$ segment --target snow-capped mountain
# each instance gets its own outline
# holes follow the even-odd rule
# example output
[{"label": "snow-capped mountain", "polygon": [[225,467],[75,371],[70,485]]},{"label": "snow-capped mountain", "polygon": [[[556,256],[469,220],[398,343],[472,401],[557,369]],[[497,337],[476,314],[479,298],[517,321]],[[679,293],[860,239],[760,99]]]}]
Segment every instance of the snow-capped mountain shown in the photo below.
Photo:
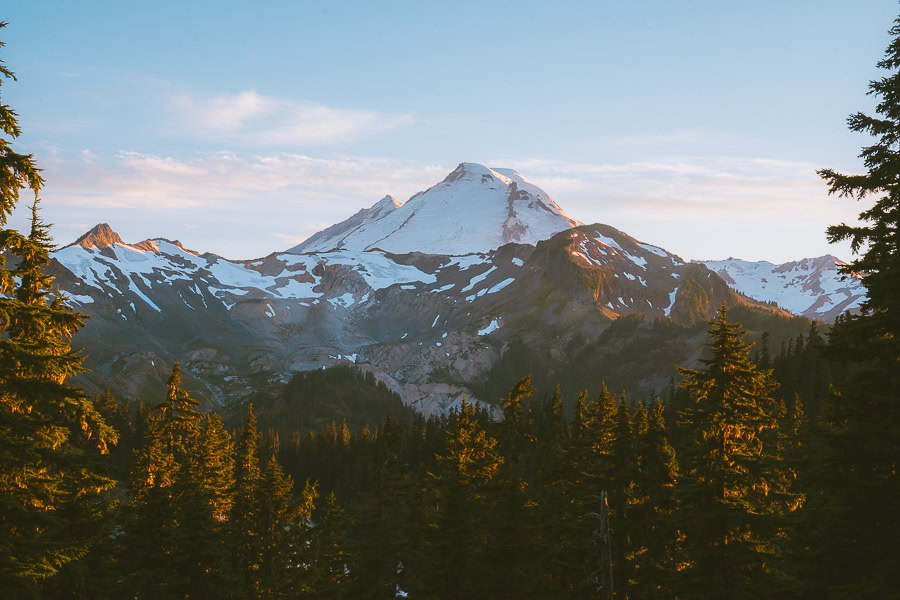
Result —
[{"label": "snow-capped mountain", "polygon": [[759,301],[772,302],[795,314],[829,322],[843,312],[857,310],[866,296],[866,290],[858,278],[841,274],[839,270],[845,263],[830,254],[821,257],[804,259],[776,265],[765,261],[750,262],[732,258],[715,261],[699,261],[718,274],[734,289]]},{"label": "snow-capped mountain", "polygon": [[195,295],[206,309],[210,308],[207,298],[230,311],[239,300],[295,300],[305,304],[317,304],[323,300],[344,305],[354,303],[353,292],[347,291],[335,298],[322,284],[325,269],[344,270],[360,289],[375,291],[398,283],[432,283],[435,277],[412,266],[395,262],[380,252],[356,252],[338,251],[322,254],[276,253],[262,259],[247,261],[231,261],[210,253],[200,254],[186,249],[178,242],[163,238],[149,239],[136,244],[127,244],[106,224],[100,224],[72,244],[55,252],[52,256],[78,278],[80,283],[75,287],[86,294],[72,293],[72,301],[79,305],[94,304],[96,292],[113,299],[137,297],[138,303],[129,300],[130,311],[118,311],[124,321],[141,313],[136,306],[161,312],[159,305],[151,299],[162,292],[177,294],[188,308],[200,308],[187,299]]},{"label": "snow-capped mountain", "polygon": [[[568,355],[587,344],[591,352],[618,356],[622,341],[615,336],[604,342],[603,333],[618,318],[634,315],[633,328],[648,319],[668,318],[687,327],[704,320],[722,299],[746,305],[719,277],[701,265],[687,264],[676,256],[604,225],[578,226],[535,245],[508,244],[488,252],[460,256],[344,250],[308,253],[277,253],[254,261],[231,261],[212,254],[199,254],[163,237],[128,245],[106,225],[100,225],[71,245],[54,253],[57,279],[75,307],[92,317],[75,342],[87,348],[89,381],[135,399],[150,389],[163,389],[168,367],[180,359],[212,407],[254,391],[261,376],[272,382],[286,381],[290,373],[349,362],[371,372],[410,404],[425,412],[439,412],[466,396],[477,398],[488,382],[504,380],[504,359],[510,345],[525,339],[541,359],[569,368]],[[659,353],[674,353],[670,361],[685,365],[695,358],[699,345],[679,342]],[[666,383],[645,363],[648,393]],[[608,367],[603,376],[614,382],[618,368]]]},{"label": "snow-capped mountain", "polygon": [[462,163],[440,183],[413,196],[403,204],[388,196],[344,221],[318,233],[294,248],[290,252],[328,251],[338,249],[353,251],[378,249],[397,254],[416,252],[431,254],[457,255],[489,251],[507,243],[533,244],[580,223],[564,213],[548,194],[511,169],[492,169],[473,163]]},{"label": "snow-capped mountain", "polygon": [[649,395],[669,384],[665,369],[695,362],[703,349],[703,324],[723,300],[743,310],[752,327],[791,331],[787,314],[737,295],[717,273],[603,224],[581,225],[566,215],[547,194],[512,171],[463,163],[439,184],[401,204],[389,196],[343,222],[318,233],[296,248],[253,260],[229,260],[213,254],[195,252],[162,237],[129,244],[103,223],[54,254],[55,276],[74,307],[92,317],[75,342],[85,347],[91,372],[85,375],[86,382],[134,399],[162,389],[172,362],[183,361],[196,393],[214,407],[258,391],[260,385],[285,383],[293,372],[349,363],[372,373],[408,403],[427,413],[443,411],[466,396],[490,401],[500,396],[522,369],[536,368],[573,386],[596,388],[600,379]]}]

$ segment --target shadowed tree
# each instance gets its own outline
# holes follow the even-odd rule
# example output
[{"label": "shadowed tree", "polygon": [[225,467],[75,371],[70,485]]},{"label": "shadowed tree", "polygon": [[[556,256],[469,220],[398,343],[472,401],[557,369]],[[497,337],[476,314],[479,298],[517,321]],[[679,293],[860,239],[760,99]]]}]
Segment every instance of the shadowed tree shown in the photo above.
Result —
[{"label": "shadowed tree", "polygon": [[442,598],[474,598],[484,587],[485,570],[481,564],[487,540],[484,529],[484,516],[490,507],[487,495],[488,486],[503,461],[497,452],[498,441],[488,434],[479,421],[476,407],[463,399],[459,411],[453,416],[447,430],[447,450],[438,459],[441,469],[437,482],[439,500],[436,518],[430,584],[432,590],[441,590]]},{"label": "shadowed tree", "polygon": [[896,594],[900,583],[900,544],[900,512],[896,509],[900,491],[900,295],[900,17],[890,31],[893,38],[878,66],[889,74],[869,83],[869,95],[877,97],[876,117],[857,112],[847,119],[850,130],[871,135],[876,141],[860,152],[867,172],[847,175],[825,168],[818,173],[828,183],[829,193],[862,201],[871,199],[875,202],[859,214],[860,225],[837,224],[827,229],[828,242],[849,241],[856,258],[841,269],[843,273],[860,277],[868,292],[858,314],[842,314],[829,334],[827,353],[834,359],[849,366],[849,379],[829,396],[816,450],[821,453],[811,485],[808,520],[815,533],[809,544],[811,554],[806,575],[809,597],[885,597]]},{"label": "shadowed tree", "polygon": [[789,475],[780,455],[781,446],[778,425],[778,404],[771,396],[776,387],[769,371],[761,371],[750,359],[750,345],[742,341],[746,332],[727,318],[727,306],[723,303],[709,328],[711,358],[700,361],[704,367],[699,370],[679,368],[683,388],[691,394],[693,405],[681,413],[681,423],[689,439],[680,458],[684,469],[679,487],[680,519],[685,529],[685,556],[678,583],[680,593],[686,598],[720,598],[724,589],[733,598],[771,597],[785,584],[780,569],[783,515],[797,506],[798,498],[788,490]]},{"label": "shadowed tree", "polygon": [[[36,592],[39,581],[55,575],[65,565],[84,556],[93,542],[104,533],[98,525],[109,507],[105,492],[113,486],[101,456],[116,440],[116,432],[109,427],[84,393],[68,384],[66,379],[83,371],[81,354],[70,347],[71,338],[83,326],[83,315],[72,311],[45,271],[53,248],[48,227],[39,218],[37,195],[43,182],[31,155],[15,153],[10,142],[21,134],[16,113],[0,100],[0,587],[7,598],[27,597]],[[23,188],[34,192],[30,233],[26,236],[5,226]],[[13,73],[0,61],[0,81],[14,78]]]}]

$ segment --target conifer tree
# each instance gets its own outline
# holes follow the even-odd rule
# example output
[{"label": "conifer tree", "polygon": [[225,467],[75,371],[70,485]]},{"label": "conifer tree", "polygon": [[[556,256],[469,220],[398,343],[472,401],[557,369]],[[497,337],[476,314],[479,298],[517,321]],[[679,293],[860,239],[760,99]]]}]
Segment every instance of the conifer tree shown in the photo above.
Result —
[{"label": "conifer tree", "polygon": [[[587,530],[596,530],[599,526],[597,519],[604,512],[602,493],[611,494],[616,486],[616,479],[614,454],[617,436],[618,406],[616,397],[608,389],[605,382],[601,382],[601,390],[593,402],[589,405],[590,423],[588,430],[590,434],[591,450],[582,469],[582,475],[584,479],[580,510],[583,527]],[[590,559],[589,564],[596,564],[596,560]]]},{"label": "conifer tree", "polygon": [[662,599],[675,597],[671,587],[676,568],[678,525],[675,517],[676,511],[675,487],[677,480],[678,467],[674,450],[669,443],[663,402],[657,400],[648,415],[645,410],[646,426],[639,429],[636,450],[640,464],[637,479],[635,496],[637,500],[631,508],[631,518],[638,528],[635,533],[638,542],[634,544],[634,585],[630,587],[634,598]]},{"label": "conifer tree", "polygon": [[551,397],[543,406],[543,414],[541,420],[542,428],[538,437],[541,448],[542,459],[539,473],[545,480],[556,481],[562,477],[561,469],[564,461],[565,452],[569,444],[569,429],[563,409],[563,401],[559,385],[557,384]]},{"label": "conifer tree", "polygon": [[762,333],[760,345],[761,345],[759,367],[764,370],[771,368],[772,361],[769,349],[768,342],[770,336],[768,330]]},{"label": "conifer tree", "polygon": [[149,430],[150,412],[144,404],[142,399],[139,398],[135,413],[135,419],[132,438],[132,448],[136,450],[144,447],[148,430]]},{"label": "conifer tree", "polygon": [[821,443],[815,495],[810,499],[809,512],[819,537],[812,544],[812,566],[804,578],[811,582],[811,596],[828,592],[836,596],[879,597],[895,594],[900,584],[900,544],[900,514],[896,508],[900,490],[900,349],[900,157],[897,141],[900,137],[900,17],[890,31],[892,38],[883,58],[876,64],[888,74],[869,83],[869,94],[877,98],[876,117],[859,112],[848,117],[849,129],[875,137],[874,143],[863,148],[860,155],[867,171],[862,174],[843,174],[827,168],[818,172],[828,185],[830,194],[874,202],[859,214],[860,225],[835,224],[826,230],[829,243],[848,241],[856,258],[842,268],[843,274],[859,276],[867,291],[859,313],[842,315],[829,334],[828,348],[831,358],[850,367],[850,379],[828,397]]},{"label": "conifer tree", "polygon": [[[83,324],[83,315],[72,311],[65,303],[64,295],[53,289],[53,278],[45,273],[52,248],[49,229],[39,218],[37,196],[43,181],[31,155],[15,153],[11,142],[21,134],[16,113],[0,100],[0,589],[13,598],[35,588],[37,581],[53,576],[62,566],[84,556],[93,540],[103,534],[98,525],[107,504],[105,492],[113,486],[99,455],[117,440],[115,431],[109,427],[83,392],[66,383],[68,378],[82,371],[82,355],[70,347],[71,338]],[[30,233],[26,236],[5,227],[24,187],[35,195]],[[13,73],[0,61],[0,79],[14,79]],[[16,264],[8,269],[6,259],[10,256]]]},{"label": "conifer tree", "polygon": [[571,484],[573,488],[579,488],[585,485],[586,471],[589,467],[588,462],[593,449],[594,441],[592,430],[596,419],[589,408],[589,396],[587,390],[579,393],[576,399],[573,422],[570,429],[570,444],[568,448],[566,462],[569,466],[569,471],[567,479]]},{"label": "conifer tree", "polygon": [[566,452],[564,474],[562,481],[563,495],[566,499],[560,519],[559,552],[554,556],[560,567],[557,576],[557,583],[566,594],[574,594],[577,589],[583,591],[584,583],[588,576],[590,568],[587,564],[590,558],[592,524],[585,523],[585,515],[592,512],[584,506],[588,495],[595,493],[591,485],[592,458],[594,451],[596,418],[588,391],[584,390],[577,395],[574,410],[574,417],[570,427],[570,442]]},{"label": "conifer tree", "polygon": [[286,574],[293,566],[291,562],[291,543],[296,540],[291,534],[292,528],[306,525],[310,517],[303,506],[292,501],[293,481],[291,477],[285,474],[274,453],[269,459],[259,486],[258,519],[258,529],[260,556],[259,579],[259,593],[262,598],[274,598],[281,595]]},{"label": "conifer tree", "polygon": [[[307,480],[297,499],[282,513],[284,536],[281,541],[281,550],[276,556],[277,560],[282,562],[284,569],[275,575],[275,580],[269,583],[267,567],[264,566],[263,593],[271,597],[316,597],[310,567],[313,563],[315,549],[312,544],[312,537],[316,532],[310,526],[315,508],[315,502],[319,496],[317,483]],[[268,485],[274,484],[284,490],[287,485],[279,484],[277,476],[270,479]],[[283,491],[278,497],[283,498]]]},{"label": "conifer tree", "polygon": [[612,459],[616,440],[616,432],[618,420],[618,404],[615,395],[610,392],[604,382],[596,399],[590,408],[592,412],[592,435],[593,461],[590,472],[598,487],[609,490],[613,483],[614,477],[612,472],[614,467]]},{"label": "conifer tree", "polygon": [[587,392],[581,393],[576,401],[574,420],[571,427],[571,441],[567,458],[569,470],[565,479],[570,501],[562,518],[566,537],[568,554],[559,557],[566,565],[566,582],[562,585],[577,594],[589,594],[589,580],[596,570],[596,559],[592,533],[599,528],[598,518],[602,511],[601,493],[612,489],[613,463],[611,459],[615,440],[616,412],[617,400],[602,382],[600,394],[591,402]]},{"label": "conifer tree", "polygon": [[690,392],[694,402],[693,407],[683,411],[681,423],[689,437],[683,453],[683,477],[679,490],[681,509],[679,518],[685,525],[685,559],[677,585],[687,598],[719,598],[726,589],[732,598],[771,596],[783,583],[779,564],[782,550],[779,536],[783,514],[796,506],[796,498],[790,493],[778,442],[777,403],[771,396],[776,386],[768,371],[761,371],[750,359],[750,346],[742,340],[746,332],[727,318],[727,307],[723,302],[709,329],[711,358],[702,360],[703,369],[697,370],[679,368],[683,388]]},{"label": "conifer tree", "polygon": [[459,411],[453,415],[447,430],[447,452],[438,458],[441,469],[438,479],[439,505],[432,559],[433,570],[430,586],[432,590],[441,590],[444,598],[457,599],[476,597],[484,584],[485,572],[481,564],[486,542],[482,516],[489,508],[486,493],[487,485],[494,477],[503,460],[497,451],[498,442],[485,431],[478,419],[476,407],[463,399]]},{"label": "conifer tree", "polygon": [[231,439],[218,415],[204,415],[192,435],[184,440],[184,454],[174,486],[173,515],[177,521],[171,559],[174,569],[169,576],[178,597],[224,597],[233,589],[234,579],[229,563],[230,553],[227,521],[233,497],[233,449]]},{"label": "conifer tree", "polygon": [[572,540],[567,531],[567,513],[571,498],[571,486],[567,477],[569,471],[566,456],[569,445],[569,431],[563,411],[563,401],[558,384],[544,408],[543,427],[538,438],[541,448],[542,463],[536,475],[535,494],[539,509],[539,535],[541,542],[541,567],[538,573],[540,580],[536,585],[536,592],[546,596],[564,593],[567,588],[567,575],[571,567],[565,560],[571,553]]},{"label": "conifer tree", "polygon": [[136,450],[129,482],[130,504],[123,515],[124,533],[121,539],[123,556],[122,577],[126,579],[124,586],[128,594],[138,598],[171,597],[167,585],[171,567],[170,557],[176,542],[176,524],[172,491],[179,467],[174,453],[166,442],[157,415],[149,416],[143,449]]},{"label": "conifer tree", "polygon": [[235,546],[234,555],[238,571],[243,577],[245,589],[249,593],[257,587],[261,551],[258,530],[260,470],[258,452],[259,438],[256,427],[256,421],[252,404],[248,408],[245,424],[238,439],[235,463],[235,494],[232,508],[231,523]]},{"label": "conifer tree", "polygon": [[499,424],[502,461],[492,486],[493,507],[487,529],[488,539],[485,563],[492,575],[486,581],[487,585],[481,592],[495,598],[504,594],[525,599],[535,592],[538,526],[537,516],[528,497],[528,463],[526,455],[534,439],[533,426],[529,408],[524,401],[536,392],[532,385],[532,376],[528,375],[512,386],[504,403],[504,420]]},{"label": "conifer tree", "polygon": [[[18,202],[21,190],[29,189],[37,196],[43,184],[43,180],[31,154],[19,154],[12,149],[12,140],[21,136],[21,130],[18,124],[18,114],[0,100],[0,130],[3,134],[0,138],[0,226],[5,226],[10,215]],[[0,59],[0,87],[4,79],[16,79],[14,74]],[[0,31],[7,26],[7,22],[0,22]],[[5,42],[0,41],[0,50],[5,46]]]},{"label": "conifer tree", "polygon": [[504,460],[504,469],[510,469],[514,465],[520,465],[528,443],[531,437],[528,408],[523,402],[534,394],[533,375],[528,375],[511,386],[507,397],[503,402],[503,419],[500,426],[502,432],[499,439],[500,447]]},{"label": "conifer tree", "polygon": [[105,422],[112,425],[115,424],[119,417],[119,405],[109,388],[105,388],[102,394],[94,398],[94,404],[96,409],[103,418]]},{"label": "conifer tree", "polygon": [[116,443],[109,448],[110,458],[110,468],[115,478],[121,480],[127,479],[129,465],[134,437],[128,403],[120,404],[107,387],[100,395],[95,395],[93,400],[94,406],[105,422],[116,430],[118,434]]},{"label": "conifer tree", "polygon": [[809,441],[809,420],[806,414],[803,403],[799,394],[795,393],[789,408],[785,406],[778,408],[781,415],[781,425],[783,452],[789,465],[798,468],[803,461],[811,460],[814,458],[807,455],[807,445]]},{"label": "conifer tree", "polygon": [[383,598],[396,598],[398,586],[403,588],[406,568],[410,562],[408,555],[416,551],[410,547],[413,536],[409,533],[410,522],[408,501],[412,488],[410,465],[401,458],[404,443],[402,427],[388,415],[382,428],[376,438],[374,447],[371,490],[363,502],[354,526],[356,531],[355,562],[356,567],[353,575],[354,597]]},{"label": "conifer tree", "polygon": [[197,436],[204,415],[199,410],[200,402],[192,398],[182,386],[182,371],[180,362],[176,362],[167,383],[167,397],[158,407],[160,414],[157,422],[164,443],[171,452],[175,453],[176,459],[180,464],[186,462],[189,443]]},{"label": "conifer tree", "polygon": [[144,448],[137,451],[130,478],[131,503],[126,514],[123,549],[126,584],[129,595],[139,598],[171,598],[192,597],[222,589],[222,525],[215,515],[222,515],[230,501],[228,494],[231,473],[229,461],[230,440],[219,419],[210,420],[198,410],[199,403],[182,388],[181,365],[176,362],[167,384],[166,399],[149,414]]},{"label": "conifer tree", "polygon": [[613,572],[613,590],[615,599],[626,599],[633,579],[634,561],[630,551],[635,542],[635,532],[631,522],[630,511],[635,499],[635,482],[638,464],[635,451],[634,433],[631,409],[623,393],[615,410],[614,438],[608,458],[609,464],[609,483],[606,488],[609,498]]},{"label": "conifer tree", "polygon": [[330,599],[349,598],[347,586],[348,573],[352,571],[348,567],[348,558],[344,545],[348,525],[343,508],[338,503],[333,491],[326,499],[322,512],[322,516],[313,533],[309,555],[309,589],[311,597],[319,599]]}]

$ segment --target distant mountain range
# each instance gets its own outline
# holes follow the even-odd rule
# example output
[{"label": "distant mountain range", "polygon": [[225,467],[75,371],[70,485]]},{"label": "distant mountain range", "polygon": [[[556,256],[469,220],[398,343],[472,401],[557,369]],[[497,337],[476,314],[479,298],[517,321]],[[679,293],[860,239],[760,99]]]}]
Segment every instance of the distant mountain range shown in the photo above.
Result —
[{"label": "distant mountain range", "polygon": [[732,258],[715,261],[700,261],[721,276],[732,288],[754,299],[766,302],[773,302],[792,313],[814,319],[832,322],[840,313],[858,310],[866,295],[866,290],[858,278],[840,274],[839,269],[846,264],[830,254],[821,257],[804,259],[776,265],[765,261],[750,262]]},{"label": "distant mountain range", "polygon": [[120,396],[157,398],[173,361],[184,361],[195,392],[212,407],[243,401],[262,388],[281,385],[294,372],[350,362],[371,373],[423,412],[438,412],[459,402],[464,395],[490,401],[527,369],[576,387],[604,379],[643,394],[657,394],[667,383],[673,364],[693,364],[701,354],[704,322],[723,300],[737,307],[752,330],[800,331],[805,325],[765,301],[813,318],[832,319],[837,311],[856,308],[864,295],[858,281],[839,281],[833,256],[778,265],[733,260],[689,263],[659,247],[638,241],[606,224],[584,225],[564,213],[548,194],[514,171],[463,163],[440,183],[402,203],[389,196],[289,250],[253,260],[233,260],[185,249],[179,242],[158,238],[128,245],[104,223],[55,253],[55,274],[73,306],[93,317],[75,341],[85,346],[91,371],[84,378],[87,385],[112,387]]}]

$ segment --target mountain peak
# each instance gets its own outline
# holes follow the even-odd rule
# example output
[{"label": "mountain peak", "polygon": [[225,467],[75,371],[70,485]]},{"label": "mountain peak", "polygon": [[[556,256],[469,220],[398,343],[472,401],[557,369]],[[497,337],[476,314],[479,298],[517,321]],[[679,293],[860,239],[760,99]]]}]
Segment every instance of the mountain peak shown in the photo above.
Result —
[{"label": "mountain peak", "polygon": [[79,245],[85,248],[90,248],[94,247],[101,248],[107,248],[115,244],[122,244],[124,243],[118,234],[106,223],[99,223],[76,240],[72,245]]},{"label": "mountain peak", "polygon": [[499,181],[508,186],[512,182],[507,178],[494,170],[477,163],[470,163],[464,162],[459,164],[457,168],[445,177],[442,183],[449,183],[463,179],[467,180],[487,182],[494,181]]},{"label": "mountain peak", "polygon": [[404,204],[390,195],[386,195],[368,209],[369,215],[373,216],[379,216],[392,211],[397,208],[401,207]]},{"label": "mountain peak", "polygon": [[367,209],[361,210],[353,216],[314,235],[289,251],[302,252],[340,250],[363,251],[376,249],[397,254],[416,252],[431,254],[459,255],[487,251],[508,243],[534,244],[579,223],[566,215],[545,192],[511,169],[495,170],[480,164],[463,162],[438,184],[416,194],[402,205],[389,195]]}]

